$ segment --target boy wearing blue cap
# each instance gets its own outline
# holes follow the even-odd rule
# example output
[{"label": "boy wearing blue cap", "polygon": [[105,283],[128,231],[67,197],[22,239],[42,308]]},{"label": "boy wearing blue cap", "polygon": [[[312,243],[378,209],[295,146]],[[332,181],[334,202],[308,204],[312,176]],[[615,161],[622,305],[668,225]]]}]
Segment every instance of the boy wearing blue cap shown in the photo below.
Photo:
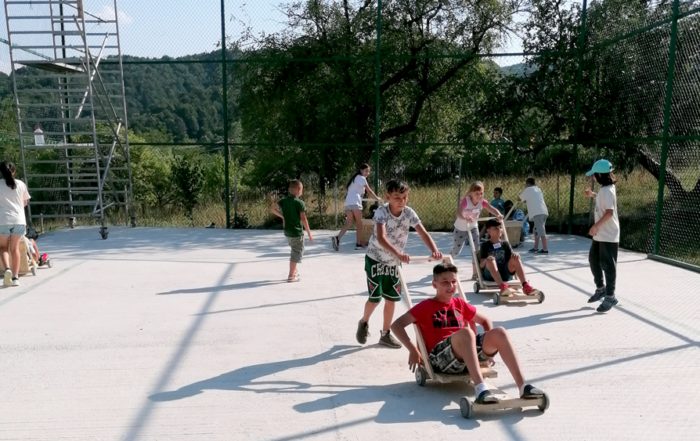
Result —
[{"label": "boy wearing blue cap", "polygon": [[595,223],[591,228],[589,232],[593,239],[589,255],[589,262],[596,286],[595,294],[589,298],[588,303],[593,303],[603,299],[602,304],[597,308],[597,312],[607,312],[618,303],[615,294],[616,269],[620,236],[620,226],[617,205],[616,189],[615,185],[616,181],[611,163],[606,160],[600,160],[595,163],[590,171],[586,173],[587,177],[594,176],[595,180],[601,187],[597,194],[589,188],[585,188],[585,197],[596,198],[595,211]]}]

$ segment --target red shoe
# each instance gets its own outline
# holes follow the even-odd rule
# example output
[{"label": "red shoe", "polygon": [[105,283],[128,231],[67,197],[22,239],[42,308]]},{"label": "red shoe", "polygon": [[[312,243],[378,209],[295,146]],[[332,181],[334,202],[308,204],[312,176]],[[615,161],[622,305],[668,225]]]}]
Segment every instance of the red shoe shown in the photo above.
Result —
[{"label": "red shoe", "polygon": [[538,296],[540,293],[540,291],[534,288],[527,282],[523,285],[523,291],[526,295],[533,296]]},{"label": "red shoe", "polygon": [[510,289],[508,284],[504,283],[502,284],[501,284],[499,288],[501,289],[500,295],[505,297],[510,296],[514,295],[513,294],[512,290]]}]

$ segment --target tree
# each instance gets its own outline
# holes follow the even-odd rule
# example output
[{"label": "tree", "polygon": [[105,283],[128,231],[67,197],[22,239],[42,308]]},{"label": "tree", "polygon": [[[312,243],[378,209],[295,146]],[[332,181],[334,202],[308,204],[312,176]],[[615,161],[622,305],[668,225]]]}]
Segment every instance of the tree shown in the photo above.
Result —
[{"label": "tree", "polygon": [[[307,0],[286,5],[287,25],[284,31],[259,37],[246,33],[234,43],[234,49],[253,47],[241,54],[251,62],[236,64],[233,88],[243,136],[246,140],[270,145],[257,151],[259,175],[272,179],[277,175],[296,177],[306,169],[322,175],[321,182],[334,180],[343,170],[369,160],[374,149],[376,104],[375,95],[377,8],[375,0]],[[382,107],[379,140],[408,144],[454,140],[454,123],[472,108],[459,105],[452,97],[457,90],[478,93],[474,79],[486,73],[486,65],[473,56],[495,49],[502,42],[523,2],[518,0],[388,0],[383,2],[380,94]],[[322,143],[328,147],[302,152],[293,146],[300,143]],[[353,143],[357,148],[332,147],[337,143]],[[307,162],[291,158],[301,154]],[[264,57],[266,62],[253,62]]]}]

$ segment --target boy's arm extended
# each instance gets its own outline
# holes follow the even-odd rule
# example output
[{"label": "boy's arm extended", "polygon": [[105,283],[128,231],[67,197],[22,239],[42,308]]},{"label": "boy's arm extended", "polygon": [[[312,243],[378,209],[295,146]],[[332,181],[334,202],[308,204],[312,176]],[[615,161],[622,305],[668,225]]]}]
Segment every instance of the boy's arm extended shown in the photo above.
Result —
[{"label": "boy's arm extended", "polygon": [[409,263],[410,259],[409,255],[401,252],[388,242],[386,238],[386,228],[384,224],[376,223],[377,233],[377,240],[380,246],[398,258],[402,262]]},{"label": "boy's arm extended", "polygon": [[313,238],[308,222],[305,212],[301,212],[300,215],[301,220],[304,227],[309,237],[309,241],[313,243]]},{"label": "boy's arm extended", "polygon": [[477,311],[473,319],[473,322],[480,325],[484,330],[484,332],[491,331],[489,330],[493,329],[493,325],[490,319],[489,319],[484,315]]},{"label": "boy's arm extended", "polygon": [[489,204],[483,207],[495,217],[500,220],[503,218],[503,214],[496,208]]},{"label": "boy's arm extended", "polygon": [[391,327],[391,331],[396,337],[409,351],[409,367],[413,373],[417,367],[420,367],[422,362],[420,352],[416,345],[412,342],[406,332],[405,327],[416,322],[415,318],[408,312],[395,320]]},{"label": "boy's arm extended", "polygon": [[432,258],[436,260],[442,259],[442,253],[438,249],[434,241],[422,224],[419,224],[414,227],[423,241],[430,250],[432,254]]}]

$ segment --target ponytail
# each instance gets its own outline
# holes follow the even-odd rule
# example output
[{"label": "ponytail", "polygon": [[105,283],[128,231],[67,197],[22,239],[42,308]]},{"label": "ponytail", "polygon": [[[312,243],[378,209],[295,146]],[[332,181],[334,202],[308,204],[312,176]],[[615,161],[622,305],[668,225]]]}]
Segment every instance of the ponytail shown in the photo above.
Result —
[{"label": "ponytail", "polygon": [[10,162],[2,162],[0,165],[0,172],[5,181],[6,184],[10,189],[15,190],[17,186],[13,175],[16,169],[14,163]]},{"label": "ponytail", "polygon": [[365,163],[360,166],[358,171],[351,177],[346,187],[346,189],[350,189],[349,188],[352,184],[357,176],[360,176],[362,171],[367,169],[371,166]]}]

